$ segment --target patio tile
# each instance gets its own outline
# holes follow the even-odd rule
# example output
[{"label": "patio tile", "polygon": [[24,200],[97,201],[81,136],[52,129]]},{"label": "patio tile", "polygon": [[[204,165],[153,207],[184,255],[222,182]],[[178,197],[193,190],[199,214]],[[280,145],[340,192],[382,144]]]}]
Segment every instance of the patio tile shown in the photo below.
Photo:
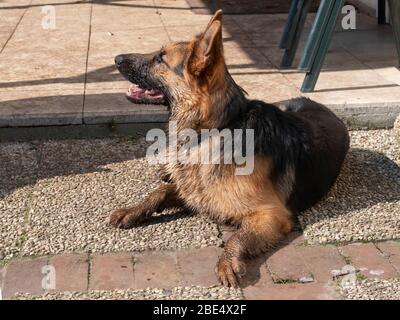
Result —
[{"label": "patio tile", "polygon": [[186,1],[184,0],[154,0],[155,5],[159,8],[168,9],[172,10],[173,9],[179,9],[190,8]]},{"label": "patio tile", "polygon": [[[57,30],[33,29],[15,33],[7,45],[2,54],[10,57],[19,58],[29,58],[30,54],[39,52],[43,54],[45,53],[55,55],[53,59],[57,58],[57,56],[64,55],[68,52],[68,55],[72,55],[86,56],[87,47],[89,36],[88,28],[80,32],[73,32],[62,30]],[[31,40],[35,38],[35,42]]]},{"label": "patio tile", "polygon": [[129,86],[129,82],[121,75],[115,66],[114,61],[114,57],[106,58],[96,58],[90,57],[88,62],[88,66],[86,82],[86,89],[90,90],[103,89],[116,89],[114,88],[122,89],[121,92],[125,92]]},{"label": "patio tile", "polygon": [[89,55],[89,59],[96,58],[109,58],[113,59],[116,55],[123,53],[137,52],[140,53],[152,52],[160,49],[162,45],[168,43],[169,39],[167,34],[163,29],[157,28],[150,28],[146,29],[127,31],[118,31],[111,34],[107,32],[93,32],[91,36]]},{"label": "patio tile", "polygon": [[176,262],[176,253],[170,254],[156,253],[150,254],[147,253],[135,256],[134,268],[135,276],[135,289],[158,288],[172,288],[180,285],[179,280],[178,270]]},{"label": "patio tile", "polygon": [[[276,33],[282,34],[284,28],[287,20],[287,14],[282,14],[264,15],[266,14],[256,15],[252,14],[250,15],[232,15],[233,19],[238,23],[244,32],[255,33],[253,32]],[[314,18],[314,14],[308,14],[305,26],[305,30],[309,29],[311,25]]]},{"label": "patio tile", "polygon": [[167,107],[162,105],[140,105],[134,104],[128,101],[125,96],[126,89],[116,89],[106,90],[86,90],[83,121],[87,124],[108,123],[127,123],[150,122],[165,122],[168,118],[168,114]]},{"label": "patio tile", "polygon": [[53,290],[57,292],[70,291],[83,291],[87,290],[88,284],[89,259],[87,254],[62,254],[52,257],[49,262],[49,265],[51,265],[55,268],[56,276],[56,285]]},{"label": "patio tile", "polygon": [[[190,40],[194,36],[201,33],[205,30],[207,23],[191,25],[189,21],[187,25],[166,25],[166,29],[172,41]],[[240,37],[243,33],[239,26],[230,18],[228,19],[224,17],[223,20],[223,38],[227,39],[230,38],[235,38]]]},{"label": "patio tile", "polygon": [[29,260],[14,261],[7,266],[5,279],[4,280],[4,290],[3,295],[6,300],[18,293],[40,294],[44,293],[43,285],[42,285],[44,276],[42,272],[43,268],[47,263],[47,258],[39,258],[41,259]]},{"label": "patio tile", "polygon": [[255,46],[260,47],[274,47],[279,48],[279,43],[282,36],[282,32],[255,32],[253,33],[248,33],[248,36],[254,44]]},{"label": "patio tile", "polygon": [[[344,90],[358,89],[376,87],[380,87],[393,86],[393,83],[387,81],[374,71],[356,64],[345,67],[340,71],[333,67],[328,70],[322,71],[319,77],[317,84],[315,88],[315,92],[321,91]],[[285,74],[286,78],[296,85],[296,87],[300,88],[304,79],[304,73],[297,72],[299,73],[291,73]]]},{"label": "patio tile", "polygon": [[134,288],[134,276],[132,262],[132,256],[128,254],[107,254],[105,255],[95,255],[92,260],[90,277],[89,288],[95,290],[111,290],[116,289]]},{"label": "patio tile", "polygon": [[[204,31],[205,27],[205,25],[201,25],[187,26],[166,26],[166,29],[171,41],[182,41],[189,40],[196,35],[199,34]],[[224,37],[228,36],[230,35],[224,35]]]},{"label": "patio tile", "polygon": [[6,43],[12,33],[11,29],[9,32],[0,31],[0,51],[1,51],[3,47]]},{"label": "patio tile", "polygon": [[248,74],[236,74],[232,72],[233,77],[237,83],[245,89],[249,93],[249,98],[254,99],[259,99],[269,103],[285,100],[299,96],[299,93],[297,89],[281,75],[267,70],[264,74],[246,73]]},{"label": "patio tile", "polygon": [[190,9],[184,10],[173,10],[162,8],[157,9],[157,11],[160,15],[162,21],[165,26],[191,26],[202,25],[205,27],[209,21],[212,15],[196,15],[189,10]]},{"label": "patio tile", "polygon": [[224,49],[224,53],[227,65],[230,67],[242,67],[245,65],[253,66],[254,65],[258,65],[260,66],[265,65],[273,68],[273,66],[267,58],[256,48],[248,48],[234,47],[228,46]]},{"label": "patio tile", "polygon": [[17,0],[19,1],[11,0],[2,0],[0,3],[0,8],[8,8],[12,7],[12,8],[16,7],[20,7],[23,8],[31,2],[31,0]]},{"label": "patio tile", "polygon": [[392,60],[397,57],[397,55],[392,32],[389,28],[380,28],[376,30],[361,31],[353,32],[343,32],[335,34],[335,37],[345,49],[352,53],[356,58],[363,62]]},{"label": "patio tile", "polygon": [[248,34],[242,33],[235,33],[234,35],[226,36],[225,35],[223,39],[224,47],[236,47],[247,48],[256,47],[256,46],[253,41],[249,38]]},{"label": "patio tile", "polygon": [[378,278],[389,279],[397,276],[396,270],[386,257],[377,249],[373,243],[367,243],[363,244],[359,243],[354,243],[341,247],[342,254],[350,259],[351,263],[355,268],[360,270],[363,275],[370,278]]},{"label": "patio tile", "polygon": [[[380,26],[378,25],[376,17],[372,17],[362,13],[357,12],[356,17],[356,28],[354,32],[361,30],[373,30]],[[352,30],[344,30],[342,26],[342,19],[338,18],[335,29],[336,32],[352,32]],[[344,15],[341,16],[344,17]]]},{"label": "patio tile", "polygon": [[142,29],[151,27],[152,28],[157,27],[162,28],[162,22],[151,1],[122,1],[124,2],[110,3],[97,3],[93,5],[92,20],[92,31],[96,32],[103,31],[110,32]]},{"label": "patio tile", "polygon": [[63,90],[58,92],[52,91],[25,91],[15,90],[13,91],[5,91],[1,93],[0,104],[0,127],[9,126],[32,126],[78,124],[82,123],[83,91],[67,91]]},{"label": "patio tile", "polygon": [[41,54],[32,54],[31,58],[28,66],[25,59],[8,58],[2,55],[0,58],[0,72],[1,74],[0,91],[19,90],[27,91],[36,90],[43,90],[47,91],[54,90],[72,90],[84,88],[85,66],[86,66],[85,57],[76,57],[65,55],[66,56],[41,57]]},{"label": "patio tile", "polygon": [[2,3],[0,3],[0,30],[4,32],[6,32],[14,30],[25,11],[25,9],[6,9],[1,7]]},{"label": "patio tile", "polygon": [[90,24],[90,3],[73,3],[61,5],[54,5],[54,2],[49,2],[54,9],[55,19],[55,29],[47,29],[44,27],[48,18],[51,13],[44,9],[46,3],[40,2],[41,6],[31,6],[26,12],[18,27],[18,32],[33,31],[45,32],[51,30],[55,30],[67,32],[75,31],[76,32],[81,32],[88,29]]},{"label": "patio tile", "polygon": [[393,60],[384,61],[378,62],[377,61],[367,62],[366,64],[370,67],[383,78],[387,81],[395,83],[399,85],[400,85],[400,69],[396,66],[398,65],[398,61],[393,59]]},{"label": "patio tile", "polygon": [[[331,90],[322,91],[318,92],[319,91],[303,94],[315,100],[332,107],[336,106],[336,108],[349,107],[358,108],[360,111],[364,109],[363,113],[373,115],[376,110],[380,108],[385,111],[387,107],[394,106],[398,106],[400,101],[400,86],[386,85],[381,86],[377,85],[378,86],[366,86],[363,88],[344,89],[335,88]],[[369,111],[368,107],[375,107],[375,110],[371,109]]]}]

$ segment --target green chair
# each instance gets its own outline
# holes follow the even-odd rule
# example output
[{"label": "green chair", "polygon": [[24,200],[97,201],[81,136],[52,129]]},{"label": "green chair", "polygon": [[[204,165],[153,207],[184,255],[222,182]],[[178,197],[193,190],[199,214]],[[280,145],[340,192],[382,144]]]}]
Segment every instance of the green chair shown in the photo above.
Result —
[{"label": "green chair", "polygon": [[287,23],[284,30],[281,40],[280,44],[280,48],[285,50],[284,53],[281,64],[281,68],[286,68],[290,67],[293,63],[294,58],[297,50],[298,45],[306,19],[307,14],[312,0],[293,0],[290,8]]},{"label": "green chair", "polygon": [[[325,57],[330,45],[337,20],[341,12],[345,0],[321,0],[316,17],[306,43],[305,49],[299,66],[299,70],[307,72],[301,88],[301,92],[313,92],[320,73]],[[281,40],[280,47],[285,50],[281,65],[282,68],[286,68],[292,65],[306,17],[311,0],[293,0],[290,10],[287,23]],[[400,64],[400,1],[393,0],[389,0],[390,16]]]}]

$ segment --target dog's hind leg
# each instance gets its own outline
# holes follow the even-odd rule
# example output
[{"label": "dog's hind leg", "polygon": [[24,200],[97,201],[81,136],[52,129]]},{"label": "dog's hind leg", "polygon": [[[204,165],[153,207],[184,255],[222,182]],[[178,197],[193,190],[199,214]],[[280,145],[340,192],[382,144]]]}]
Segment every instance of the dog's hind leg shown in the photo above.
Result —
[{"label": "dog's hind leg", "polygon": [[162,211],[167,208],[183,206],[183,202],[179,198],[177,194],[175,184],[163,184],[150,194],[142,203],[130,208],[119,209],[113,212],[110,217],[110,224],[116,227],[127,229],[138,225],[150,217],[153,213]]},{"label": "dog's hind leg", "polygon": [[223,285],[237,287],[238,285],[238,279],[244,275],[246,271],[246,267],[242,259],[248,256],[254,256],[273,248],[284,236],[291,232],[293,225],[291,214],[284,208],[264,208],[253,211],[243,218],[241,226],[228,240],[225,245],[223,253],[220,257],[215,270],[218,278]]}]

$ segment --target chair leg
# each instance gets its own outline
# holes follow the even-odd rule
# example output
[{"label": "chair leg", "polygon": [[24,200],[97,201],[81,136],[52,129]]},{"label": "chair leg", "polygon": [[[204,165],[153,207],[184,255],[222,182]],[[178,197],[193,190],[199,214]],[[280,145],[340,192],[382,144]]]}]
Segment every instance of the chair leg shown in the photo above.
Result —
[{"label": "chair leg", "polygon": [[295,21],[298,5],[300,0],[292,0],[289,12],[287,21],[280,43],[279,48],[282,49],[286,49],[290,47],[290,45],[288,42],[291,34],[295,28],[296,23]]},{"label": "chair leg", "polygon": [[386,24],[386,0],[378,0],[378,24]]},{"label": "chair leg", "polygon": [[395,41],[397,49],[398,57],[398,63],[400,67],[400,1],[390,0],[389,0],[390,18]]},{"label": "chair leg", "polygon": [[293,24],[290,31],[287,36],[287,40],[284,55],[281,62],[281,68],[287,68],[291,66],[293,62],[297,49],[298,45],[306,19],[307,15],[311,2],[311,0],[300,0],[298,4],[295,16],[293,20]]},{"label": "chair leg", "polygon": [[329,20],[334,3],[334,1],[328,0],[322,0],[317,13],[304,50],[300,64],[298,69],[301,71],[310,71],[312,64],[315,59],[315,56],[321,42],[323,35],[325,29]]},{"label": "chair leg", "polygon": [[301,90],[303,92],[310,92],[314,90],[317,81],[321,70],[324,59],[329,48],[335,27],[337,19],[340,13],[343,6],[344,0],[333,0],[334,2],[328,22],[322,36],[321,41],[315,54],[315,57],[310,70],[306,74]]}]

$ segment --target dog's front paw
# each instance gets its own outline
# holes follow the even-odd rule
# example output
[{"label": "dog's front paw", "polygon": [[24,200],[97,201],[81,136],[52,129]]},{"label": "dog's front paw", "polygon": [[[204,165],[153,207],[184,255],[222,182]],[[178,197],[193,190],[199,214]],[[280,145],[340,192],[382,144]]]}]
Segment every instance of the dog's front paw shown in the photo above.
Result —
[{"label": "dog's front paw", "polygon": [[113,212],[110,217],[109,221],[111,225],[117,228],[126,229],[132,228],[132,227],[136,226],[143,221],[144,217],[140,212],[136,212],[135,210],[131,209],[118,209]]},{"label": "dog's front paw", "polygon": [[246,267],[244,262],[242,262],[239,258],[234,256],[230,258],[228,254],[223,253],[220,257],[215,270],[217,276],[221,284],[225,286],[231,286],[236,288],[239,284],[239,279],[244,275],[246,271]]}]

